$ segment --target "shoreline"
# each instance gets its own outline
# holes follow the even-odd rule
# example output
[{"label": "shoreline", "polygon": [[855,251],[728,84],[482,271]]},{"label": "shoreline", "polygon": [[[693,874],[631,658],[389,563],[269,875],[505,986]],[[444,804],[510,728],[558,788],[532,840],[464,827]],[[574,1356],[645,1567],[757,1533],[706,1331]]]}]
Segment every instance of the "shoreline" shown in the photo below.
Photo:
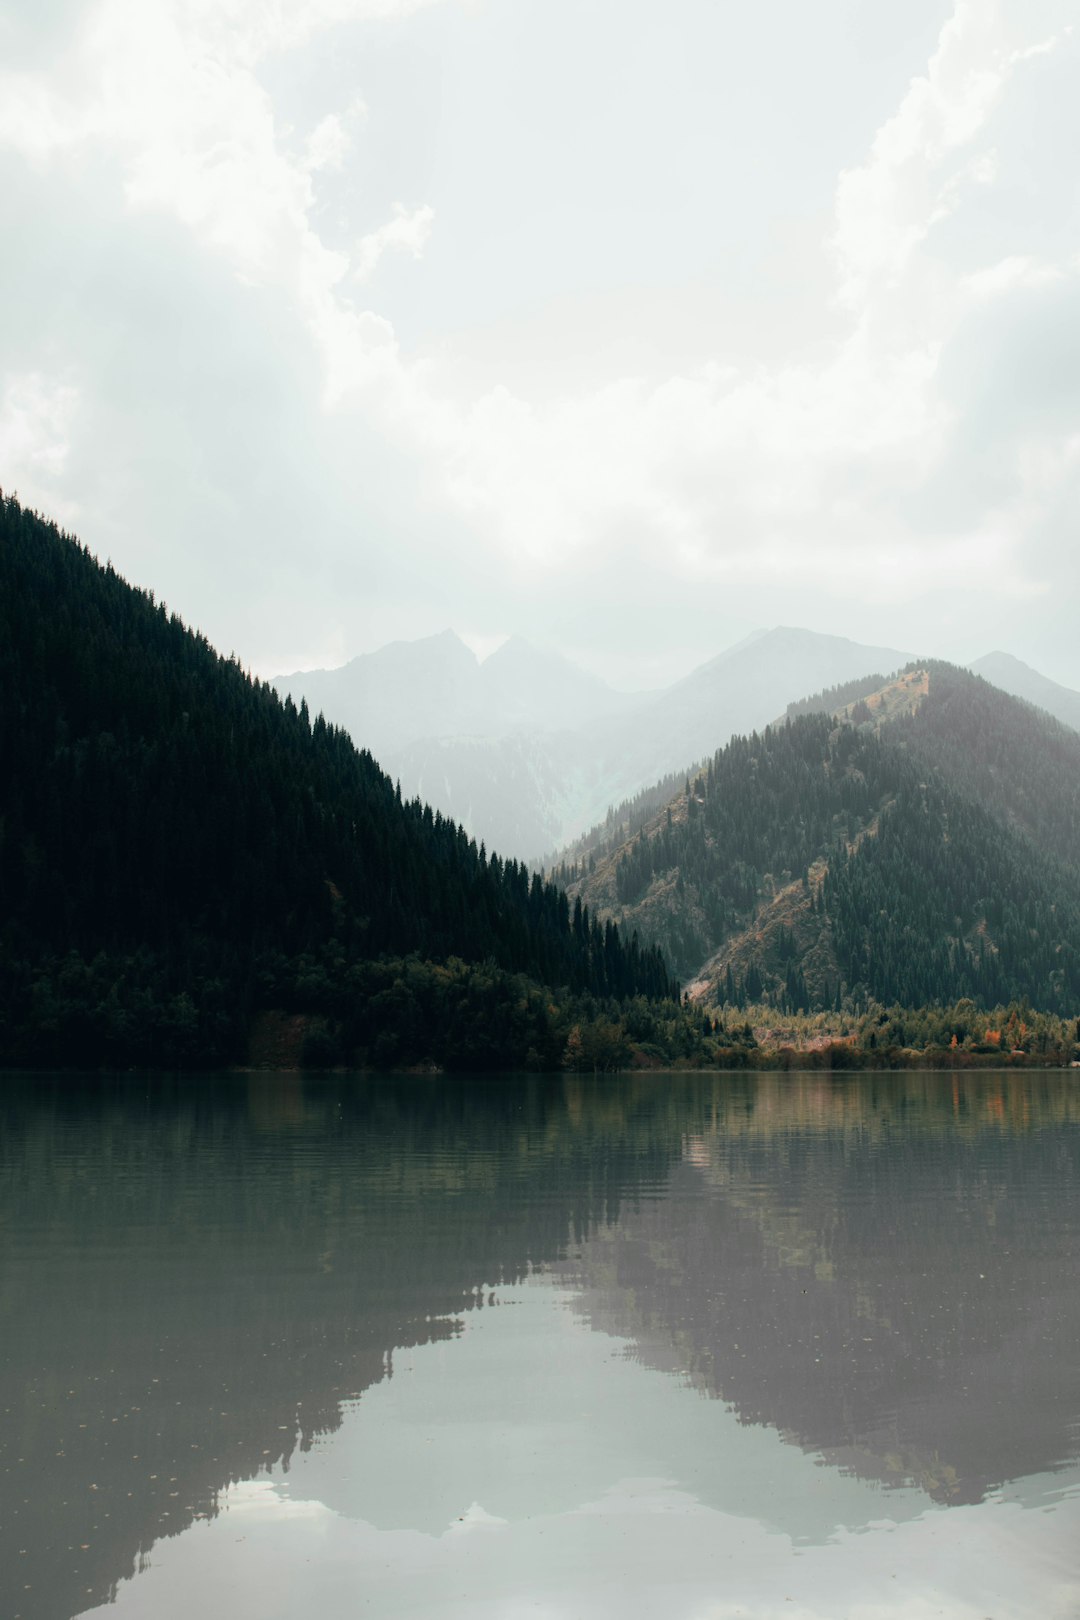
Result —
[{"label": "shoreline", "polygon": [[757,1058],[750,1052],[729,1063],[689,1065],[646,1064],[616,1069],[451,1069],[431,1064],[388,1069],[343,1065],[320,1067],[291,1064],[233,1064],[220,1067],[133,1066],[124,1068],[104,1067],[0,1065],[0,1076],[16,1077],[63,1076],[97,1078],[112,1076],[183,1077],[217,1076],[248,1077],[285,1075],[392,1080],[406,1078],[455,1079],[463,1077],[501,1079],[639,1079],[647,1077],[765,1074],[888,1075],[917,1072],[950,1075],[958,1073],[1059,1073],[1074,1070],[1080,1083],[1080,1061],[1048,1058],[1031,1054],[1010,1054],[1006,1059],[990,1054],[956,1053],[940,1050],[913,1053],[904,1061],[877,1061],[878,1054],[864,1054],[875,1061],[864,1061],[848,1047],[843,1061],[831,1061],[829,1053],[791,1051],[789,1060],[776,1062],[774,1053]]}]

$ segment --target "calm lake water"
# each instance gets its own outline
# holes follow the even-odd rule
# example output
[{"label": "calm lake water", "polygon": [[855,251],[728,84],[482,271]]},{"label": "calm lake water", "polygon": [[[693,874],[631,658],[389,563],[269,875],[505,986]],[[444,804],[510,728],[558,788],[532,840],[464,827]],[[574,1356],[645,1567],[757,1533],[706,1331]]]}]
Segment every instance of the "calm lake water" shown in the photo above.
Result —
[{"label": "calm lake water", "polygon": [[0,1077],[0,1616],[64,1620],[108,1604],[129,1620],[421,1617],[437,1620],[654,1620],[1077,1619],[1080,1609],[1080,1077],[1070,1073],[975,1075],[400,1079],[283,1076],[101,1079]]}]

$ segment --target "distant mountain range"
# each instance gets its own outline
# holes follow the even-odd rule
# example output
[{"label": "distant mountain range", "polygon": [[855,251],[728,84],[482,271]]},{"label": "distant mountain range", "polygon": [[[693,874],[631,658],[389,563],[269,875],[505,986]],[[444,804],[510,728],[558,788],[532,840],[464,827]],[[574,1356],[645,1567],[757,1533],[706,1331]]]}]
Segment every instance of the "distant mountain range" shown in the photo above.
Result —
[{"label": "distant mountain range", "polygon": [[[910,652],[794,628],[779,627],[753,634],[660,692],[620,693],[563,658],[514,637],[481,663],[452,631],[413,642],[398,642],[330,671],[302,671],[276,678],[276,689],[345,728],[399,781],[405,798],[420,797],[502,854],[533,862],[564,848],[631,801],[672,773],[684,773],[736,735],[761,728],[810,695],[870,678],[868,691],[910,660]],[[994,653],[979,661],[975,672],[1080,730],[1080,695],[1057,685],[1007,654]]]},{"label": "distant mountain range", "polygon": [[501,853],[535,860],[571,841],[621,802],[670,772],[691,766],[734,733],[767,724],[792,697],[875,670],[890,671],[906,661],[907,653],[801,630],[782,628],[756,634],[706,663],[663,692],[619,693],[562,658],[514,638],[481,664],[453,632],[410,643],[396,643],[332,671],[301,672],[276,679],[276,689],[349,730],[358,746],[368,747],[409,798],[418,795]]},{"label": "distant mountain range", "polygon": [[520,637],[512,637],[482,662],[451,629],[432,637],[391,643],[372,653],[360,655],[338,669],[303,671],[277,677],[272,683],[281,694],[305,700],[313,716],[321,710],[328,720],[347,729],[359,746],[367,748],[381,762],[389,762],[421,740],[468,737],[494,739],[519,731],[556,732],[608,719],[636,703],[633,696],[617,692],[561,656],[539,650]]},{"label": "distant mountain range", "polygon": [[1026,997],[1034,1004],[1065,1012],[1080,1005],[1080,734],[966,671],[934,662],[913,664],[875,691],[844,689],[761,733],[735,739],[637,823],[619,820],[570,852],[551,872],[597,916],[614,919],[661,944],[693,995],[711,1002],[769,1001],[790,1011],[880,1003],[925,1006],[970,997],[984,1005]]}]

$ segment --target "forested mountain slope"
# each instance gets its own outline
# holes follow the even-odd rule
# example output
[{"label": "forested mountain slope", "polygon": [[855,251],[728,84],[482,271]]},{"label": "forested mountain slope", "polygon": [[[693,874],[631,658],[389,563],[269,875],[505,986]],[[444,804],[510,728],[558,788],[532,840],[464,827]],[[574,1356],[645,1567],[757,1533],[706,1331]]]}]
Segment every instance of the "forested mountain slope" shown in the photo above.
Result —
[{"label": "forested mountain slope", "polygon": [[622,920],[661,942],[696,996],[734,1001],[767,999],[792,1010],[881,1001],[917,1005],[969,997],[984,1004],[1026,996],[1037,1005],[1065,1012],[1080,1004],[1080,737],[971,675],[940,663],[910,667],[878,692],[850,700],[837,716],[810,712],[728,745],[632,838],[599,845],[582,868],[558,871],[595,912]]},{"label": "forested mountain slope", "polygon": [[240,1055],[252,1014],[309,977],[309,1004],[336,993],[340,1011],[355,965],[388,954],[489,964],[492,970],[585,994],[667,996],[671,985],[660,955],[570,912],[566,896],[516,863],[487,856],[454,824],[417,802],[402,803],[387,775],[342,732],[286,702],[230,660],[44,520],[0,496],[0,965],[0,1060],[135,1060],[157,1057],[210,1061]]}]

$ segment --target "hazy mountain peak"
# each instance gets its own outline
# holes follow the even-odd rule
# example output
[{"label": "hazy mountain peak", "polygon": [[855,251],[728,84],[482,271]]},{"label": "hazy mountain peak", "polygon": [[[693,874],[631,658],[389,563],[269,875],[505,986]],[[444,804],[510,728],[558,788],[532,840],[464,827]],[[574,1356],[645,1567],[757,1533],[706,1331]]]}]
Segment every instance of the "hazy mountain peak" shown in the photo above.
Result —
[{"label": "hazy mountain peak", "polygon": [[821,633],[801,627],[777,626],[752,635],[691,672],[665,694],[661,701],[673,698],[681,705],[702,699],[705,693],[742,691],[745,695],[752,687],[761,689],[764,709],[751,723],[766,724],[769,717],[765,711],[774,694],[800,695],[876,670],[887,672],[907,664],[911,655],[898,649],[866,645],[848,638]]},{"label": "hazy mountain peak", "polygon": [[486,675],[504,677],[508,672],[552,676],[566,682],[571,682],[581,689],[589,688],[600,693],[612,691],[603,679],[583,669],[569,657],[553,649],[539,647],[520,634],[513,634],[482,662],[481,669]]},{"label": "hazy mountain peak", "polygon": [[995,667],[1021,669],[1029,673],[1035,673],[1031,666],[1027,664],[1014,655],[998,649],[984,655],[969,666],[972,670],[980,671],[985,667]]},{"label": "hazy mountain peak", "polygon": [[339,669],[306,671],[277,677],[273,683],[280,694],[290,693],[297,702],[304,697],[312,714],[324,712],[328,719],[347,728],[356,742],[383,760],[392,750],[423,735],[472,729],[471,717],[479,674],[477,657],[451,628],[421,639],[393,641],[376,650],[356,656]]},{"label": "hazy mountain peak", "polygon": [[781,649],[788,649],[799,652],[814,650],[854,654],[861,658],[867,651],[888,652],[894,657],[907,660],[908,655],[896,649],[869,647],[851,637],[825,632],[820,632],[801,626],[779,625],[753,638],[758,650],[774,653]]},{"label": "hazy mountain peak", "polygon": [[399,639],[384,644],[378,648],[354,655],[342,665],[284,672],[273,677],[272,684],[282,693],[309,680],[330,677],[343,682],[372,670],[382,664],[418,663],[429,657],[448,659],[461,665],[477,665],[476,657],[451,627],[429,636],[413,640]]},{"label": "hazy mountain peak", "polygon": [[498,670],[508,666],[544,664],[553,663],[563,665],[569,662],[559,654],[539,648],[519,633],[513,633],[482,661],[481,667],[487,670]]},{"label": "hazy mountain peak", "polygon": [[399,640],[388,643],[374,652],[362,655],[352,663],[358,663],[365,659],[402,661],[417,663],[429,657],[450,661],[462,667],[476,668],[478,664],[476,656],[451,627],[431,635],[413,640]]},{"label": "hazy mountain peak", "polygon": [[486,694],[492,715],[514,728],[525,726],[541,730],[564,730],[589,721],[605,718],[626,705],[627,698],[611,689],[602,679],[584,670],[563,654],[549,649],[538,648],[521,635],[515,633],[480,665],[480,689]]}]

